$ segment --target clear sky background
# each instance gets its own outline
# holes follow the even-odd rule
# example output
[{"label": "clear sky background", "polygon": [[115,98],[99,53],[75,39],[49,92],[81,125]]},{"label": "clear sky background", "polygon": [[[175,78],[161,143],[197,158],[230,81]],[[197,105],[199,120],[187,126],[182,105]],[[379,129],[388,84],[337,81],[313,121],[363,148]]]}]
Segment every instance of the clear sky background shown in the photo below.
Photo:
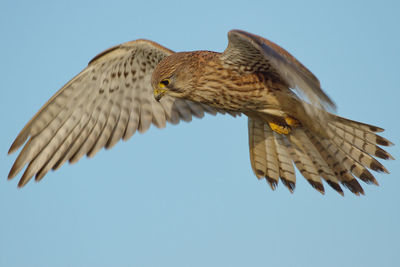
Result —
[{"label": "clear sky background", "polygon": [[227,32],[235,27],[267,37],[287,49],[319,77],[323,87],[336,102],[340,115],[380,126],[388,130],[382,134],[398,145],[387,149],[399,160],[400,114],[400,10],[399,1],[149,1],[4,1],[0,1],[0,122],[0,266],[315,266],[399,266],[400,238],[400,161],[384,162],[391,175],[376,175],[381,186],[363,185],[367,196],[357,197],[346,190],[344,198],[328,187],[324,197],[298,175],[296,192],[292,194],[281,184],[274,193],[264,181],[258,181],[252,172],[249,160],[247,129],[247,119],[220,115],[212,116],[160,130],[153,127],[144,135],[137,134],[128,141],[119,143],[110,151],[103,150],[90,160],[85,158],[75,165],[66,165],[56,172],[51,172],[39,183],[30,182],[24,189],[17,189],[17,179],[7,182],[6,177],[17,155],[6,156],[8,148],[22,127],[59,88],[86,66],[87,62],[98,53],[113,45],[140,38],[151,39],[175,51],[206,50],[223,51],[227,44]]}]

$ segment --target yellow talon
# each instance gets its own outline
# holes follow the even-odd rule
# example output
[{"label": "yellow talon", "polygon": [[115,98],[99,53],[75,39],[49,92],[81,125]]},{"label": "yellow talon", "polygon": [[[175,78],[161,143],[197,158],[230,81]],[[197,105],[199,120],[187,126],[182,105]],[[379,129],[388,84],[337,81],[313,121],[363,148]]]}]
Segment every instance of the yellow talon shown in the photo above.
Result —
[{"label": "yellow talon", "polygon": [[285,122],[290,126],[296,127],[300,125],[300,122],[297,120],[291,117],[285,117]]},{"label": "yellow talon", "polygon": [[279,134],[283,134],[288,135],[290,133],[291,129],[289,126],[281,125],[273,122],[269,122],[269,125],[271,129]]}]

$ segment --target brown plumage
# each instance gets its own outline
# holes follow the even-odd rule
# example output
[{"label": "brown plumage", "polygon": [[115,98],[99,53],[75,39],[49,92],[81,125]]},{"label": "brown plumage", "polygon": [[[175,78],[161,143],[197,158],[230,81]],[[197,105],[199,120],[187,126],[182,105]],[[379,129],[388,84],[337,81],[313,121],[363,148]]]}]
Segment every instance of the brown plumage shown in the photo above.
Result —
[{"label": "brown plumage", "polygon": [[375,158],[392,159],[391,155],[377,145],[388,146],[390,142],[375,133],[384,131],[377,127],[339,117],[331,113],[335,108],[333,101],[324,93],[317,78],[290,54],[279,46],[263,38],[243,31],[234,30],[228,33],[229,43],[227,49],[222,53],[202,51],[175,53],[151,41],[139,40],[125,43],[107,50],[95,57],[84,70],[57,92],[27,124],[11,146],[9,154],[24,145],[9,174],[10,180],[28,164],[18,186],[24,186],[34,175],[38,181],[51,169],[57,169],[67,161],[76,162],[84,155],[93,156],[103,147],[110,148],[121,139],[127,140],[137,131],[144,132],[153,124],[162,129],[167,122],[175,124],[181,120],[190,121],[193,116],[201,118],[206,113],[227,113],[234,116],[244,114],[249,117],[249,140],[251,165],[256,176],[265,179],[274,190],[280,181],[293,193],[296,181],[293,164],[314,188],[324,194],[324,181],[343,196],[340,183],[356,194],[365,193],[356,178],[368,183],[378,183],[368,169],[380,172],[388,172]]}]

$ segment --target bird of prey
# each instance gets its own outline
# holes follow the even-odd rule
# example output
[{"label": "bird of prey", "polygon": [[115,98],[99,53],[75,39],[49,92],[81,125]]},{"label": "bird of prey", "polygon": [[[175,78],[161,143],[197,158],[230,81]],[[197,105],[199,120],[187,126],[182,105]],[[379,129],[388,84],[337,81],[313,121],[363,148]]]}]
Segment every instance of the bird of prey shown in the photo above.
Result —
[{"label": "bird of prey", "polygon": [[357,195],[365,193],[356,178],[368,183],[378,184],[369,169],[380,172],[389,172],[374,158],[393,159],[391,155],[379,147],[393,144],[375,133],[384,131],[380,128],[334,115],[335,104],[321,88],[319,80],[304,66],[289,53],[278,45],[262,37],[240,30],[233,30],[228,33],[228,46],[223,53],[207,51],[181,52],[176,53],[152,41],[142,39],[124,43],[104,51],[92,59],[87,67],[58,91],[23,128],[11,146],[9,154],[23,146],[7,178],[12,179],[28,164],[17,186],[22,187],[34,176],[37,181],[41,180],[50,169],[56,170],[67,161],[75,163],[84,155],[92,157],[103,147],[111,149],[120,139],[127,140],[137,131],[143,133],[153,124],[159,128],[165,127],[167,122],[177,124],[180,120],[189,121],[194,117],[202,118],[206,114],[226,113],[235,116],[242,114],[248,116],[248,129],[251,166],[257,178],[266,180],[274,190],[280,180],[292,193],[295,188],[296,179],[294,165],[313,187],[324,194],[323,180],[343,196],[341,184]]}]

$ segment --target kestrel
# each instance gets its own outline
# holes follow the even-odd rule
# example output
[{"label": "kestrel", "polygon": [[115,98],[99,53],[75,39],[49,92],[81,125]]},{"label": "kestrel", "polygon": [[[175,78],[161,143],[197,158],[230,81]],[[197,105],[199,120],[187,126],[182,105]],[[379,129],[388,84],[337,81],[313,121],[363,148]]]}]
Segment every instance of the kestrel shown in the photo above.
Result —
[{"label": "kestrel", "polygon": [[341,184],[357,195],[365,193],[356,178],[368,183],[378,183],[368,169],[389,173],[375,158],[393,159],[391,155],[377,145],[390,146],[391,142],[375,133],[384,131],[378,127],[354,121],[334,115],[335,104],[323,91],[317,78],[304,66],[285,50],[267,39],[239,30],[233,30],[228,33],[229,44],[224,52],[198,51],[176,53],[152,41],[138,40],[121,44],[104,51],[91,60],[86,68],[57,92],[24,127],[11,146],[9,154],[24,145],[7,178],[12,179],[28,164],[17,186],[22,187],[34,176],[37,181],[41,180],[50,169],[56,170],[67,161],[75,163],[84,155],[92,157],[103,147],[111,149],[120,139],[127,140],[137,131],[144,133],[153,124],[159,128],[166,127],[166,122],[177,124],[180,120],[189,121],[194,117],[202,118],[205,114],[227,113],[233,116],[243,114],[248,117],[248,128],[251,166],[257,178],[266,180],[274,190],[280,180],[293,193],[296,181],[294,165],[314,188],[324,194],[323,180],[343,196]]}]

